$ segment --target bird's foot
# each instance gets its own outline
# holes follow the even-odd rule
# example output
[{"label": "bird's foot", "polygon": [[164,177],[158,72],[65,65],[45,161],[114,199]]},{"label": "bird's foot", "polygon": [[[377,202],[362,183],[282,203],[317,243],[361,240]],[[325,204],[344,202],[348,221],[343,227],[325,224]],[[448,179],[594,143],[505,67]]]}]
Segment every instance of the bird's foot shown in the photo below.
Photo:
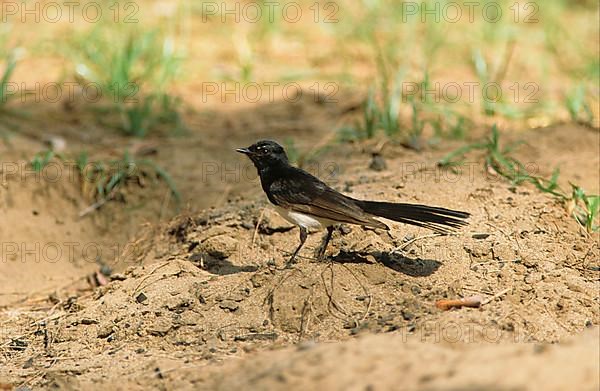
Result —
[{"label": "bird's foot", "polygon": [[292,269],[295,264],[297,263],[295,257],[296,259],[296,254],[292,254],[294,255],[287,261],[282,269],[282,270],[291,269]]},{"label": "bird's foot", "polygon": [[323,241],[315,254],[317,262],[324,262],[326,259],[326,255],[325,257],[327,247],[335,229],[335,227],[331,226],[327,228],[327,234],[324,236]]},{"label": "bird's foot", "polygon": [[286,262],[286,264],[279,270],[289,270],[294,268],[295,262]]},{"label": "bird's foot", "polygon": [[327,256],[326,258],[325,250],[322,248],[320,248],[315,254],[315,258],[316,262],[322,262],[326,261]]}]

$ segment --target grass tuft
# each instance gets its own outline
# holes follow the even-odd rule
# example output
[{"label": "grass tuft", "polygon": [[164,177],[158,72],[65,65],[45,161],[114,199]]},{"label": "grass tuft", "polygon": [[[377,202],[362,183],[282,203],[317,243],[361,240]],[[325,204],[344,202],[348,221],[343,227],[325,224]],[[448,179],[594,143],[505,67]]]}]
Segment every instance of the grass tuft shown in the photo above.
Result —
[{"label": "grass tuft", "polygon": [[149,159],[137,159],[126,150],[120,159],[90,161],[87,152],[82,152],[73,159],[49,149],[35,154],[30,163],[31,168],[36,172],[40,173],[49,163],[55,159],[62,162],[66,166],[74,166],[80,178],[82,195],[100,205],[110,200],[117,198],[118,193],[124,191],[129,184],[136,184],[143,188],[147,180],[154,181],[161,180],[167,185],[178,205],[181,201],[181,195],[177,189],[176,185],[169,173],[153,161]]},{"label": "grass tuft", "polygon": [[183,126],[179,112],[180,100],[170,95],[167,90],[177,75],[181,61],[175,49],[173,41],[156,30],[146,31],[138,31],[133,29],[115,28],[121,34],[117,36],[105,26],[100,25],[84,35],[73,40],[71,53],[74,60],[77,80],[84,86],[93,83],[102,91],[104,104],[110,101],[109,107],[99,110],[101,122],[106,122],[103,118],[107,112],[117,111],[118,115],[117,122],[110,118],[107,124],[120,129],[126,134],[141,137],[163,124],[167,125],[181,131]]},{"label": "grass tuft", "polygon": [[116,193],[125,188],[128,183],[135,183],[143,187],[147,178],[151,180],[158,179],[164,180],[178,204],[181,200],[181,196],[174,182],[169,174],[162,168],[150,159],[137,159],[126,150],[120,159],[116,159],[103,161],[88,162],[87,153],[84,152],[79,155],[76,161],[76,165],[82,180],[82,192],[88,197],[97,201],[111,199],[115,197]]},{"label": "grass tuft", "polygon": [[495,124],[491,130],[491,135],[484,140],[466,145],[448,154],[438,162],[438,166],[451,169],[462,164],[465,154],[472,151],[479,150],[484,152],[484,160],[486,169],[491,170],[515,185],[530,183],[542,192],[550,194],[560,200],[573,218],[589,232],[596,232],[599,228],[597,222],[600,204],[600,195],[588,195],[579,186],[571,184],[572,188],[569,193],[558,186],[559,170],[555,169],[549,179],[530,174],[523,163],[510,155],[522,142],[513,143],[503,147],[500,146],[500,137],[498,129]]}]

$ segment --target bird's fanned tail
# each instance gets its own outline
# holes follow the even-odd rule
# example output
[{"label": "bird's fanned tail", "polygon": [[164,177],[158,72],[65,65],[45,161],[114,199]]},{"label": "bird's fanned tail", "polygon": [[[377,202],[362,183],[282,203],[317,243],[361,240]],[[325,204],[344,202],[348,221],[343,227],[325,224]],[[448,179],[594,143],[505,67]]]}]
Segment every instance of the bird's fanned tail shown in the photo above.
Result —
[{"label": "bird's fanned tail", "polygon": [[466,212],[458,211],[442,208],[416,204],[398,203],[356,200],[361,208],[367,213],[380,217],[403,223],[427,228],[439,233],[447,234],[469,223],[465,220],[471,215]]}]

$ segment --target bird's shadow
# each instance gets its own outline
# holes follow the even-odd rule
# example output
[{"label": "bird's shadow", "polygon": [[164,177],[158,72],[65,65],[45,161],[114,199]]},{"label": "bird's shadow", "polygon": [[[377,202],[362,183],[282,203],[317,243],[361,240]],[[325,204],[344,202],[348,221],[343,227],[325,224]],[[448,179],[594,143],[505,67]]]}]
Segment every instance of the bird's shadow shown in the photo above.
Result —
[{"label": "bird's shadow", "polygon": [[376,262],[380,263],[394,271],[415,277],[425,277],[431,275],[437,271],[442,263],[436,260],[416,258],[409,258],[397,253],[385,252],[375,252],[367,254],[352,252],[340,251],[338,254],[330,258],[333,262],[342,263],[365,263],[370,264],[373,262],[367,257],[372,256]]},{"label": "bird's shadow", "polygon": [[201,264],[198,259],[193,258],[189,260],[199,268],[200,268],[212,274],[221,275],[226,275],[239,273],[244,272],[254,272],[258,270],[258,267],[253,265],[236,265],[226,259],[219,259],[208,256],[203,257],[203,263]]}]

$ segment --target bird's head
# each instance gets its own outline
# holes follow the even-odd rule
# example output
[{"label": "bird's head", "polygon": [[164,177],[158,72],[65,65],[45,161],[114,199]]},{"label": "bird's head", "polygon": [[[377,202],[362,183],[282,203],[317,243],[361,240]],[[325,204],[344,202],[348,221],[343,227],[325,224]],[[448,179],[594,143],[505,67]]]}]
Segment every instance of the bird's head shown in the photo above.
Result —
[{"label": "bird's head", "polygon": [[259,170],[265,168],[288,163],[288,159],[284,149],[276,142],[269,140],[261,140],[246,148],[240,148],[235,151],[247,155],[254,164]]}]

